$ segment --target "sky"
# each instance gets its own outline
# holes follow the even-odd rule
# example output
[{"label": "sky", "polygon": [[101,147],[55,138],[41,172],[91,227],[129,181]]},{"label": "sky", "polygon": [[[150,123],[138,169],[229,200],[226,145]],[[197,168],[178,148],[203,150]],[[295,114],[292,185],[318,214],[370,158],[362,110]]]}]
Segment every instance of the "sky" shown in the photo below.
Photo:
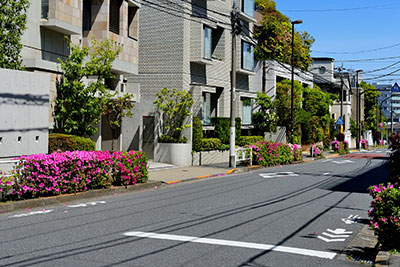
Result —
[{"label": "sky", "polygon": [[400,83],[400,0],[336,0],[332,1],[322,0],[275,0],[278,10],[293,20],[301,19],[303,24],[295,25],[297,31],[306,31],[315,38],[311,55],[315,57],[329,57],[335,59],[335,67],[343,67],[347,69],[363,70],[365,81],[369,83],[390,84],[396,82]]}]

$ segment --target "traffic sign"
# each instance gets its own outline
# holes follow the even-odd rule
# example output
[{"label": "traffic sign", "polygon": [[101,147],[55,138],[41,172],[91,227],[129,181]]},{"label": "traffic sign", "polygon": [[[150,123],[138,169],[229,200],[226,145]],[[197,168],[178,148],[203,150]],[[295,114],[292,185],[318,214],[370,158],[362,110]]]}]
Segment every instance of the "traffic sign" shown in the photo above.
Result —
[{"label": "traffic sign", "polygon": [[337,125],[343,125],[344,124],[343,120],[341,116],[340,115],[336,122]]},{"label": "traffic sign", "polygon": [[397,81],[392,87],[392,92],[399,93],[400,93],[400,87],[397,83]]},{"label": "traffic sign", "polygon": [[382,122],[380,123],[379,124],[380,128],[384,127],[384,123]]}]

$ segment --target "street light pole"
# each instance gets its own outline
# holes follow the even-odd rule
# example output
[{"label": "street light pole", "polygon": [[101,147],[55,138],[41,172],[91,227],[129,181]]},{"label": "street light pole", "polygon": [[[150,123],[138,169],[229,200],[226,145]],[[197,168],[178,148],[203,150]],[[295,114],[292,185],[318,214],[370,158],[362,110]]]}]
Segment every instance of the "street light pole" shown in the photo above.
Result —
[{"label": "street light pole", "polygon": [[290,135],[291,133],[290,143],[294,144],[294,62],[294,25],[297,24],[301,24],[302,22],[302,20],[296,20],[291,22],[292,26],[292,37],[291,48],[292,48],[291,63],[292,67],[291,72],[291,128]]}]

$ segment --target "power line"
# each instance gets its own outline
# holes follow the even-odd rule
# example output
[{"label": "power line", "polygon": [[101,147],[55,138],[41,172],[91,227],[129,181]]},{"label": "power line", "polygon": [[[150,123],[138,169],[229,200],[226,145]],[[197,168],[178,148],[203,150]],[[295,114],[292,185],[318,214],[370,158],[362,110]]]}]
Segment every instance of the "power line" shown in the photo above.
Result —
[{"label": "power line", "polygon": [[334,61],[341,62],[363,62],[376,61],[392,59],[396,59],[400,58],[400,56],[394,56],[392,57],[388,57],[376,58],[362,59],[358,59],[342,60],[336,60]]},{"label": "power line", "polygon": [[392,45],[378,48],[366,50],[363,50],[355,52],[342,52],[324,51],[311,51],[314,53],[320,53],[337,54],[346,54],[353,55],[366,53],[378,51],[387,49],[395,47],[400,46],[400,43],[397,43]]},{"label": "power line", "polygon": [[325,12],[336,12],[351,11],[355,11],[369,9],[375,9],[389,7],[398,4],[390,4],[386,5],[369,6],[359,7],[347,8],[329,9],[308,9],[310,10],[304,9],[300,9],[302,10],[297,9],[285,10],[281,10],[284,12]]}]

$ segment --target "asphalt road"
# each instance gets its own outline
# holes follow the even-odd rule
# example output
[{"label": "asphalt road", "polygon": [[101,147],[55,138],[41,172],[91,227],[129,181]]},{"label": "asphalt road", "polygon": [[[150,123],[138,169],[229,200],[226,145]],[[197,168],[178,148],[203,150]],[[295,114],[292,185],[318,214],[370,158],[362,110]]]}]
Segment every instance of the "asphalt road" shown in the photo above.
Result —
[{"label": "asphalt road", "polygon": [[353,154],[347,158],[333,158],[302,164],[263,169],[249,173],[215,178],[180,184],[164,186],[150,190],[59,205],[0,215],[0,266],[218,266],[366,266],[338,259],[338,255],[368,219],[367,213],[371,200],[367,190],[368,186],[386,181],[388,173],[385,165],[386,159],[384,153]]}]

